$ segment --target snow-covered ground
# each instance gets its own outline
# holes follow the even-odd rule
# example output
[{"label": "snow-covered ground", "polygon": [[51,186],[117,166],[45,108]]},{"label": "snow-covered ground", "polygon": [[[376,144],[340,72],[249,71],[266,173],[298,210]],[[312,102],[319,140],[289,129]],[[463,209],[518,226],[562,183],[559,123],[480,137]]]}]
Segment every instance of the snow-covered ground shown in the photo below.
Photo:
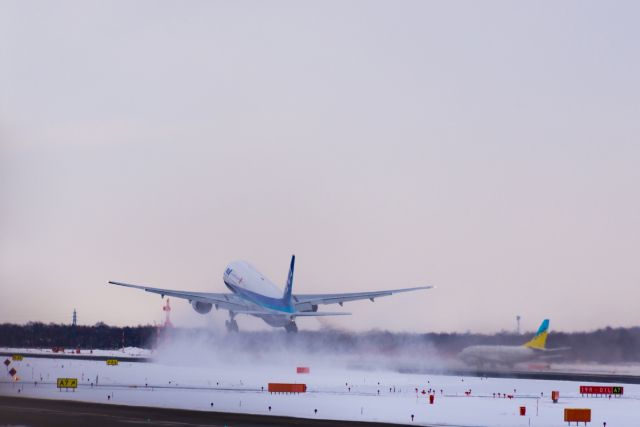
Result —
[{"label": "snow-covered ground", "polygon": [[[610,365],[591,363],[559,363],[547,364],[523,363],[516,365],[517,370],[524,371],[558,372],[567,373],[585,373],[619,375],[636,375],[640,376],[640,364],[634,363]],[[0,349],[0,353],[10,354],[21,354],[25,355],[32,354],[48,355],[63,354],[66,356],[78,356],[117,357],[128,357],[153,358],[155,354],[154,350],[135,347],[126,347],[122,349],[105,350],[97,349],[81,349],[79,353],[74,349],[66,349],[62,352],[54,353],[52,349],[46,348],[8,348],[4,347]],[[468,368],[468,366],[457,360],[452,360],[448,361],[439,361],[436,367],[435,371],[442,371]],[[357,364],[362,365],[360,360]]]},{"label": "snow-covered ground", "polygon": [[55,354],[72,356],[77,355],[88,356],[86,355],[101,356],[107,356],[120,357],[124,356],[129,357],[148,357],[152,355],[152,350],[135,347],[124,347],[126,348],[116,350],[86,349],[80,349],[78,353],[75,349],[68,348],[61,350],[63,351],[55,352],[49,348],[0,348],[0,352],[10,354],[18,354],[25,355],[32,354],[55,355]]},{"label": "snow-covered ground", "polygon": [[[471,426],[563,426],[563,408],[592,408],[593,419],[592,426],[602,426],[606,420],[608,427],[623,426],[640,426],[640,385],[624,385],[624,396],[620,398],[584,398],[579,395],[579,383],[575,382],[405,374],[382,370],[355,370],[321,363],[317,364],[247,360],[241,358],[231,363],[213,359],[208,363],[195,363],[187,357],[182,362],[179,357],[153,363],[120,362],[119,366],[107,366],[104,361],[61,359],[39,359],[25,357],[23,361],[13,361],[7,369],[16,368],[20,380],[14,383],[5,372],[0,377],[0,394],[4,395],[73,400],[119,404],[290,416],[313,418],[395,422],[411,424],[411,414],[415,415],[413,424]],[[270,394],[266,391],[268,382],[294,382],[307,384],[309,392],[295,395]],[[56,387],[57,377],[77,377],[80,384],[76,391],[59,391]],[[311,374],[296,374],[296,365],[310,366]],[[554,405],[550,398],[552,389],[560,391],[560,402]],[[435,391],[434,405],[428,404],[428,391]],[[519,416],[519,406],[526,406],[526,416]],[[513,398],[494,397],[494,393],[504,395],[513,395]]]}]

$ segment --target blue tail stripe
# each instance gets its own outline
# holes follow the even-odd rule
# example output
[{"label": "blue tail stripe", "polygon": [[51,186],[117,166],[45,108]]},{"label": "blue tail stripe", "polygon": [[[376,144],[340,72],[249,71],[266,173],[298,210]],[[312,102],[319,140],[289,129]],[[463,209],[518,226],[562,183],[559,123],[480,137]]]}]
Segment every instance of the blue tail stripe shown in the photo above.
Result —
[{"label": "blue tail stripe", "polygon": [[291,313],[295,311],[294,307],[286,301],[282,299],[268,297],[231,284],[225,281],[226,286],[235,293],[260,306],[270,309],[287,313]]},{"label": "blue tail stripe", "polygon": [[287,281],[282,298],[271,298],[238,286],[235,286],[225,281],[225,285],[233,292],[260,306],[270,309],[280,311],[286,313],[291,313],[295,312],[295,308],[292,302],[292,291],[295,259],[295,255],[292,255]]},{"label": "blue tail stripe", "polygon": [[295,259],[295,255],[292,255],[287,281],[285,288],[285,291],[283,296],[283,300],[288,303],[290,302],[292,293],[293,279],[294,273]]},{"label": "blue tail stripe", "polygon": [[539,335],[544,332],[548,330],[549,326],[549,319],[544,319],[537,332],[536,335]]}]

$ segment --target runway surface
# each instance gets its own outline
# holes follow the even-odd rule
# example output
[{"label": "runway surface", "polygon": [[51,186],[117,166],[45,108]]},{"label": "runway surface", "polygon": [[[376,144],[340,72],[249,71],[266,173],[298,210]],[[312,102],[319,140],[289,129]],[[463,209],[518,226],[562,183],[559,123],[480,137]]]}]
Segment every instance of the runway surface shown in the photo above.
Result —
[{"label": "runway surface", "polygon": [[495,369],[477,369],[469,368],[467,369],[453,369],[444,371],[436,372],[428,370],[419,370],[403,369],[398,371],[403,373],[438,374],[494,378],[506,378],[527,379],[557,381],[576,381],[580,382],[613,383],[640,384],[640,376],[636,375],[622,374],[609,374],[578,372],[542,371],[505,370]]},{"label": "runway surface", "polygon": [[[451,375],[496,378],[509,378],[566,381],[574,381],[606,383],[640,384],[640,376],[628,374],[611,374],[588,372],[565,372],[548,370],[542,371],[510,370],[500,369],[455,368],[457,369],[397,369],[402,373],[433,375]],[[153,363],[153,359],[148,357],[114,356],[81,354],[28,353],[23,355],[25,359],[32,358],[71,360],[87,360],[104,361],[110,359],[116,359],[122,362],[147,363]],[[16,353],[0,352],[0,358],[5,357],[9,358]]]},{"label": "runway surface", "polygon": [[40,427],[56,427],[91,426],[95,427],[144,425],[189,426],[231,426],[238,427],[283,426],[397,426],[398,424],[344,421],[336,421],[273,416],[211,412],[118,405],[110,405],[72,401],[9,397],[0,396],[0,425],[14,425]]},{"label": "runway surface", "polygon": [[[81,354],[65,353],[19,353],[17,354],[22,354],[25,359],[30,358],[58,359],[67,360],[86,360],[105,361],[111,359],[116,359],[123,362],[133,362],[146,363],[154,361],[150,358],[145,357],[129,356],[99,355],[88,354],[86,353]],[[6,352],[0,352],[0,358],[6,357],[10,358],[17,353]]]}]

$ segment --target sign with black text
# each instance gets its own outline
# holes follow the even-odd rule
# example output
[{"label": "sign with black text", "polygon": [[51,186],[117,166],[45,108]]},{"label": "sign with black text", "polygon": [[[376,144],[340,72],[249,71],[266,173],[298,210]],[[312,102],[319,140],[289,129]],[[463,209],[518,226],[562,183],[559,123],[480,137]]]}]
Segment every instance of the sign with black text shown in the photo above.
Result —
[{"label": "sign with black text", "polygon": [[62,388],[68,389],[70,388],[72,389],[76,389],[78,384],[78,382],[77,378],[57,378],[57,388],[63,389]]}]

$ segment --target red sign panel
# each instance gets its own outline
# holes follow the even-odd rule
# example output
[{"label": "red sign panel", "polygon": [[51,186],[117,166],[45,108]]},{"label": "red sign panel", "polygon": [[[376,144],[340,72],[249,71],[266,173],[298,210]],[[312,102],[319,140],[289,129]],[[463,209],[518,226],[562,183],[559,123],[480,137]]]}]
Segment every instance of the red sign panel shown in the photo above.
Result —
[{"label": "red sign panel", "polygon": [[16,375],[17,371],[16,370],[12,368],[9,372],[9,373],[12,377]]},{"label": "red sign panel", "polygon": [[268,391],[271,393],[301,393],[306,392],[307,388],[305,384],[300,384],[278,383],[268,383]]},{"label": "red sign panel", "polygon": [[591,422],[591,409],[575,408],[564,408],[564,421],[567,422]]},{"label": "red sign panel", "polygon": [[8,365],[12,362],[8,359],[7,358],[4,362],[5,365],[8,366],[10,366]]},{"label": "red sign panel", "polygon": [[580,386],[580,394],[592,394],[609,395],[613,394],[614,395],[622,395],[624,388],[620,386]]}]

